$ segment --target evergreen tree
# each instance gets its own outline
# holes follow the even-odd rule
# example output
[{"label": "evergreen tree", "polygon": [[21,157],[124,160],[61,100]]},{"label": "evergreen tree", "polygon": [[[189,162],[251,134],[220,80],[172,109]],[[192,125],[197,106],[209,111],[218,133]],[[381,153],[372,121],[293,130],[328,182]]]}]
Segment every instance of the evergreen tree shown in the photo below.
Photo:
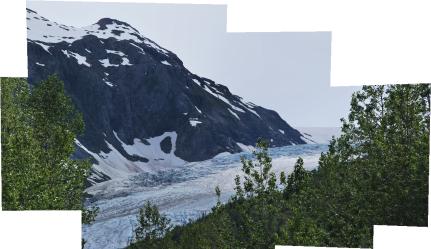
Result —
[{"label": "evergreen tree", "polygon": [[215,191],[217,199],[216,206],[212,208],[214,209],[211,210],[216,211],[220,208],[222,204],[220,199],[221,195],[221,191],[218,185],[217,187],[216,185],[215,190]]},{"label": "evergreen tree", "polygon": [[303,160],[300,156],[294,166],[294,170],[288,177],[286,183],[286,187],[284,191],[284,194],[288,196],[293,194],[297,194],[303,187],[304,184],[308,177],[308,172],[304,169],[303,164],[304,164]]}]

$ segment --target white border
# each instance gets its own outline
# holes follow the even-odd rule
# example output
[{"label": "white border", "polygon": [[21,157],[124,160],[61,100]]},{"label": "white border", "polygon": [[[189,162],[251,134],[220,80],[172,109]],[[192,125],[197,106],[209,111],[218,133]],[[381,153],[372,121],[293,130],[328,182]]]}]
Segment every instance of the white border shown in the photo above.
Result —
[{"label": "white border", "polygon": [[42,248],[57,249],[61,248],[68,249],[74,249],[81,248],[81,211],[21,211],[17,212],[11,211],[0,211],[0,248],[11,249],[37,249]]},{"label": "white border", "polygon": [[[228,4],[227,31],[232,32],[321,31],[332,31],[332,57],[331,86],[374,84],[431,82],[431,30],[429,26],[429,8],[427,0],[230,0],[162,0],[108,1],[98,2],[142,2],[165,3]],[[79,211],[54,211],[4,212],[0,213],[0,248],[80,248],[80,235],[81,231]],[[26,49],[25,0],[1,0],[0,5],[0,77],[27,77],[27,53]],[[374,248],[430,248],[430,228],[375,226]],[[280,246],[276,248],[311,248],[309,247],[299,247]]]}]

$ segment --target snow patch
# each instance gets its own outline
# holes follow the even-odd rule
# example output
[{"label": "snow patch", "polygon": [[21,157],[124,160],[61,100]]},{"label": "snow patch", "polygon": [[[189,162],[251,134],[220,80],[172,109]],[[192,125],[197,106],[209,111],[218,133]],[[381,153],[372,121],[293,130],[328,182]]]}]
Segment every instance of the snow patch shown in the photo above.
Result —
[{"label": "snow patch", "polygon": [[233,105],[231,105],[231,108],[236,111],[238,111],[244,113],[246,112],[244,110]]},{"label": "snow patch", "polygon": [[202,112],[198,107],[194,106],[197,111],[201,114],[202,114]]},{"label": "snow patch", "polygon": [[234,112],[230,109],[227,110],[235,117],[239,120],[240,120],[240,117]]},{"label": "snow patch", "polygon": [[129,66],[134,64],[130,64],[130,62],[126,57],[125,59],[123,56],[121,65],[126,65]]},{"label": "snow patch", "polygon": [[34,43],[40,46],[47,52],[50,54],[52,53],[49,51],[50,46],[43,44],[42,43],[33,41]]},{"label": "snow patch", "polygon": [[247,110],[254,114],[255,115],[259,118],[261,119],[261,116],[255,111],[249,108]]},{"label": "snow patch", "polygon": [[133,43],[131,43],[129,44],[135,47],[139,50],[139,53],[144,54],[145,54],[144,50],[140,47],[137,45]]},{"label": "snow patch", "polygon": [[68,57],[66,58],[74,57],[77,61],[79,65],[84,65],[88,67],[92,67],[91,66],[90,64],[86,62],[86,57],[83,56],[77,53],[72,52],[67,50],[60,50]]},{"label": "snow patch", "polygon": [[[121,144],[125,151],[130,155],[135,155],[149,159],[147,169],[158,170],[180,166],[185,164],[187,162],[180,158],[175,155],[177,134],[175,131],[171,132],[166,132],[159,136],[146,139],[149,145],[142,142],[141,139],[135,138],[132,145],[125,144],[118,136],[114,130],[114,135]],[[170,137],[172,145],[171,153],[166,153],[162,151],[160,142],[167,137]]]},{"label": "snow patch", "polygon": [[[124,179],[137,173],[150,172],[175,168],[188,163],[175,155],[177,134],[176,132],[166,132],[159,136],[146,139],[149,145],[143,143],[140,139],[136,138],[133,140],[133,144],[129,145],[123,142],[114,131],[114,135],[121,145],[127,154],[140,156],[149,160],[148,162],[136,161],[132,161],[123,156],[114,146],[105,140],[109,150],[107,153],[102,151],[98,153],[92,152],[75,139],[75,144],[81,148],[94,158],[98,162],[92,166],[95,171],[109,176],[112,180],[119,179]],[[167,137],[171,137],[172,147],[170,153],[166,153],[161,150],[160,142]],[[94,182],[98,177],[93,175],[89,177],[89,180]]]},{"label": "snow patch", "polygon": [[196,118],[192,118],[188,120],[190,121],[189,122],[191,126],[196,127],[197,125],[203,123]]},{"label": "snow patch", "polygon": [[[128,58],[124,57],[125,55],[124,53],[120,51],[110,50],[107,49],[106,52],[111,54],[115,54],[123,57],[122,58],[121,66],[122,65],[124,65],[129,66],[134,64],[131,64]],[[109,60],[109,58],[105,58],[107,59],[98,60],[102,63],[102,66],[107,67],[114,66],[112,67],[117,67],[120,65],[115,64],[111,64]]]},{"label": "snow patch", "polygon": [[170,63],[165,60],[161,61],[162,64],[172,66]]},{"label": "snow patch", "polygon": [[112,64],[111,64],[108,58],[107,59],[103,59],[98,61],[101,62],[103,67],[117,67],[120,65]]},{"label": "snow patch", "polygon": [[39,66],[43,66],[42,67],[46,65],[38,62],[34,63]]},{"label": "snow patch", "polygon": [[[221,100],[225,103],[230,106],[230,108],[236,111],[245,113],[246,112],[242,109],[234,105],[227,99],[218,91],[217,90],[210,87],[206,85],[204,85],[203,88],[204,90],[212,95],[217,98]],[[194,78],[193,80],[195,80]]]},{"label": "snow patch", "polygon": [[103,80],[105,83],[106,84],[111,87],[115,86],[114,85],[113,83],[108,81],[109,80],[104,79]]},{"label": "snow patch", "polygon": [[168,51],[157,45],[157,44],[146,38],[144,38],[143,43],[156,50],[159,52],[163,53],[164,54],[168,54]]},{"label": "snow patch", "polygon": [[[102,151],[98,153],[95,153],[89,150],[85,147],[75,138],[75,144],[81,148],[93,157],[99,164],[93,164],[92,168],[96,171],[109,176],[111,179],[120,178],[124,178],[133,173],[143,172],[146,167],[145,163],[137,161],[138,162],[132,162],[119,153],[109,142],[105,141],[110,151],[106,153]],[[96,177],[90,175],[89,179],[94,181]]]},{"label": "snow patch", "polygon": [[237,142],[236,144],[240,147],[243,152],[253,152],[255,150],[254,146],[242,144],[242,143]]},{"label": "snow patch", "polygon": [[251,107],[245,104],[241,103],[240,103],[246,110],[252,113],[258,117],[258,118],[262,119],[258,113],[251,108],[249,108]]},{"label": "snow patch", "polygon": [[[44,18],[35,12],[27,11],[27,25],[29,28],[27,31],[27,38],[34,41],[40,41],[50,43],[58,43],[62,42],[71,43],[88,35],[93,35],[101,39],[113,38],[119,40],[129,40],[138,43],[143,43],[145,38],[141,36],[137,30],[132,29],[126,25],[118,25],[117,23],[107,24],[105,30],[101,30],[98,23],[86,27],[78,28],[71,26],[62,25]],[[158,46],[154,44],[151,45],[157,48]],[[147,41],[150,45],[151,42]],[[99,41],[103,44],[103,41]]]},{"label": "snow patch", "polygon": [[285,131],[280,129],[278,131],[283,134],[285,134]]},{"label": "snow patch", "polygon": [[194,82],[200,86],[200,82],[196,79],[192,79]]},{"label": "snow patch", "polygon": [[124,53],[120,51],[110,50],[106,49],[107,54],[108,53],[115,54],[121,56],[125,56],[125,54]]},{"label": "snow patch", "polygon": [[251,108],[253,108],[257,106],[257,105],[251,102],[246,102],[248,103],[244,103]]}]

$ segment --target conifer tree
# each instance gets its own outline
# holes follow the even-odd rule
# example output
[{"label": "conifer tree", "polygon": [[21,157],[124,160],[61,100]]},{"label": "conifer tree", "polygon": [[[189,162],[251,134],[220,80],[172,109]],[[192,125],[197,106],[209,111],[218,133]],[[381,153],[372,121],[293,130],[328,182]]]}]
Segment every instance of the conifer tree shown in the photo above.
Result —
[{"label": "conifer tree", "polygon": [[298,193],[305,183],[305,180],[306,182],[308,176],[308,172],[304,169],[303,165],[304,165],[303,159],[300,156],[294,166],[294,170],[288,177],[286,183],[286,187],[283,193],[287,196]]}]

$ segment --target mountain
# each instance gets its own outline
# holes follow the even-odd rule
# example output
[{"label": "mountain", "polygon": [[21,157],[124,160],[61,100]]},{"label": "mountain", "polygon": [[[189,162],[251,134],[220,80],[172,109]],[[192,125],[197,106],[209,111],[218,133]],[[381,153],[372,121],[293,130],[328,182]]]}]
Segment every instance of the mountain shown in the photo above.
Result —
[{"label": "mountain", "polygon": [[283,120],[275,111],[269,110],[249,102],[244,102],[242,98],[231,93],[227,87],[211,80],[194,74],[185,68],[182,62],[173,52],[161,47],[151,40],[141,35],[138,30],[124,22],[104,17],[96,23],[82,28],[63,25],[46,19],[34,11],[27,9],[28,57],[29,83],[33,85],[55,72],[64,82],[66,91],[83,115],[86,126],[85,133],[76,140],[77,149],[74,157],[79,158],[91,158],[94,163],[89,182],[91,184],[139,172],[160,170],[181,165],[187,162],[207,160],[222,152],[236,153],[248,149],[260,137],[270,140],[272,146],[303,144],[307,139]]}]

